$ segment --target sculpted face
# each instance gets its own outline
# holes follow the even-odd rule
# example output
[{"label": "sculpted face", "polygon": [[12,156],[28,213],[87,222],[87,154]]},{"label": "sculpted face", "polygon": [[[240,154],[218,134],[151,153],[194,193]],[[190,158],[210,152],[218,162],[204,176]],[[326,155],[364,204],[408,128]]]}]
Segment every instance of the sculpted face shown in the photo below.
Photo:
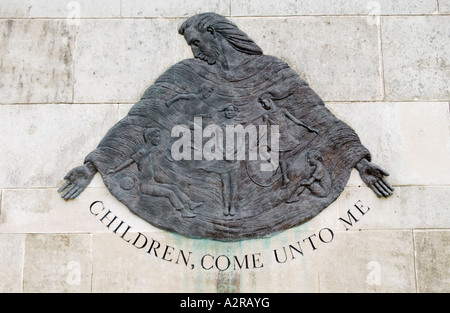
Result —
[{"label": "sculpted face", "polygon": [[149,133],[148,132],[147,137],[150,142],[153,146],[158,146],[161,140],[161,138],[160,131],[154,131],[156,132]]},{"label": "sculpted face", "polygon": [[210,65],[216,64],[217,61],[220,55],[220,44],[216,37],[214,32],[207,31],[203,32],[199,31],[192,27],[185,30],[184,36],[186,41],[191,48],[195,58],[202,60],[206,62]]},{"label": "sculpted face", "polygon": [[235,117],[236,113],[234,106],[230,105],[225,111],[225,115],[227,119],[231,119]]}]

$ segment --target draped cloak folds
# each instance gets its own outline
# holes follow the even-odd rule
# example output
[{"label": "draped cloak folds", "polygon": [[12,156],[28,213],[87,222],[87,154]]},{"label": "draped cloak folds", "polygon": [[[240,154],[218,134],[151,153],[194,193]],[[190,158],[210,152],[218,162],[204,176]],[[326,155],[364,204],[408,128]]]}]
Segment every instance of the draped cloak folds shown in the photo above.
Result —
[{"label": "draped cloak folds", "polygon": [[[176,64],[166,71],[145,93],[140,101],[133,106],[126,117],[119,122],[108,132],[95,150],[87,156],[85,162],[92,162],[98,170],[111,193],[134,213],[156,227],[189,237],[229,241],[265,237],[299,225],[314,217],[336,200],[347,184],[351,171],[362,158],[370,159],[370,153],[361,143],[356,133],[346,124],[333,115],[326,107],[318,95],[286,63],[275,57],[261,55],[248,57],[237,71],[229,73],[196,59],[187,59]],[[286,119],[286,124],[279,128],[289,132],[299,144],[283,156],[289,167],[287,171],[291,181],[287,188],[281,188],[282,178],[280,168],[275,172],[260,172],[259,167],[262,161],[240,161],[238,194],[236,195],[237,211],[236,216],[224,216],[222,184],[220,175],[202,170],[208,160],[187,160],[175,161],[169,157],[171,146],[178,137],[172,138],[171,134],[173,127],[182,121],[193,120],[202,110],[203,127],[211,123],[220,124],[223,120],[223,107],[232,103],[238,111],[235,121],[243,125],[264,125],[263,116],[268,113],[257,100],[261,97],[270,97],[277,107],[286,109],[299,120],[319,131],[314,133]],[[111,174],[111,170],[121,165],[143,146],[147,145],[143,136],[146,128],[159,128],[161,132],[161,142],[153,154],[156,183],[177,185],[194,202],[203,202],[202,206],[195,210],[196,218],[184,218],[171,205],[167,198],[147,195],[141,192],[137,165],[133,164],[119,173]],[[297,203],[286,202],[304,180],[310,178],[314,170],[307,162],[307,151],[318,150],[323,156],[323,164],[331,180],[331,189],[328,195],[319,197],[305,189]],[[199,97],[180,97],[180,101],[169,104],[171,100],[180,95],[195,95]],[[205,86],[213,91],[202,98],[201,92]]]}]

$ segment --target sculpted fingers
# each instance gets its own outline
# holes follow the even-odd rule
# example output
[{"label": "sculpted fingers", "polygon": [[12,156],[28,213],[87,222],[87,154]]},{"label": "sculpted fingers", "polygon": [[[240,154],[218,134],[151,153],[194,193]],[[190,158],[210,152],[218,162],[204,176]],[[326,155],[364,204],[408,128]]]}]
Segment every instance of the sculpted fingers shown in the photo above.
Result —
[{"label": "sculpted fingers", "polygon": [[66,199],[68,200],[73,199],[73,196],[79,192],[82,188],[81,188],[77,186],[76,185],[76,189],[75,187],[67,196]]},{"label": "sculpted fingers", "polygon": [[381,196],[388,197],[392,195],[394,190],[392,186],[384,180],[378,180],[380,181],[376,181],[373,185],[375,187],[371,189],[374,190],[375,188],[378,192],[375,193],[380,197]]},{"label": "sculpted fingers", "polygon": [[72,184],[69,188],[68,187],[62,195],[62,199],[63,198],[66,200],[68,200],[72,194],[74,190],[78,188],[78,186]]},{"label": "sculpted fingers", "polygon": [[396,189],[395,188],[391,186],[393,185],[391,185],[384,179],[383,179],[380,181],[384,184],[385,188],[391,192],[392,192]]},{"label": "sculpted fingers", "polygon": [[79,196],[84,190],[85,188],[78,186],[69,182],[67,182],[58,190],[58,192],[62,193],[61,197],[66,200],[72,200]]},{"label": "sculpted fingers", "polygon": [[58,191],[58,193],[60,193],[66,189],[70,184],[71,186],[71,182],[67,181]]},{"label": "sculpted fingers", "polygon": [[82,193],[84,189],[83,188],[79,188],[79,190],[73,194],[70,198],[70,200],[72,200],[76,198]]},{"label": "sculpted fingers", "polygon": [[376,185],[372,185],[373,184],[369,185],[369,186],[375,194],[379,197],[383,197],[382,193],[374,186]]},{"label": "sculpted fingers", "polygon": [[393,189],[390,188],[390,184],[388,187],[384,182],[380,181],[382,182],[379,182],[380,185],[384,190],[387,195],[386,197],[393,195]]},{"label": "sculpted fingers", "polygon": [[378,180],[375,184],[375,186],[377,189],[383,196],[388,197],[390,195],[379,182]]}]

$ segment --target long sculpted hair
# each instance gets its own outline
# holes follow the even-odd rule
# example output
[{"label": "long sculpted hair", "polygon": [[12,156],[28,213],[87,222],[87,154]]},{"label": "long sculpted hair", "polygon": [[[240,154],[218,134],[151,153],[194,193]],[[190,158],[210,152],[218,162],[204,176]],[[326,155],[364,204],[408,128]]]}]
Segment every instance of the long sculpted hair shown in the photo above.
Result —
[{"label": "long sculpted hair", "polygon": [[262,55],[263,51],[259,46],[234,24],[224,17],[215,13],[202,13],[191,17],[183,23],[179,29],[179,33],[183,36],[186,29],[192,27],[204,33],[211,26],[215,31],[223,36],[233,48],[240,52],[251,55]]}]

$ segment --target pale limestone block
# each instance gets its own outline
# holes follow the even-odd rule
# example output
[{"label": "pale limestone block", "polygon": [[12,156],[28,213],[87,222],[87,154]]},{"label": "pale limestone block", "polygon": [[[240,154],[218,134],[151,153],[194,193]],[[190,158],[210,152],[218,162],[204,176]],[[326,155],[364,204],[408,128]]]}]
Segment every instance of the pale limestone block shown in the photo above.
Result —
[{"label": "pale limestone block", "polygon": [[436,1],[432,0],[410,1],[391,1],[387,0],[369,1],[351,0],[353,1],[343,0],[336,1],[320,0],[287,0],[283,1],[269,0],[231,0],[231,14],[234,16],[268,16],[281,15],[285,16],[294,15],[366,15],[368,16],[378,14],[386,15],[413,14],[429,14],[437,11]]},{"label": "pale limestone block", "polygon": [[73,76],[73,57],[75,26],[69,24],[63,20],[0,20],[0,39],[2,46],[0,53],[0,70],[2,74],[0,78],[0,104],[19,103],[52,103],[72,102],[74,77]]},{"label": "pale limestone block", "polygon": [[27,0],[30,4],[30,16],[38,18],[41,17],[53,17],[73,19],[79,18],[102,17],[120,17],[120,0],[99,0],[95,1],[89,0],[67,0],[63,1],[45,0]]},{"label": "pale limestone block", "polygon": [[0,234],[0,293],[17,293],[22,292],[22,273],[24,261],[25,235],[19,234],[15,235],[9,234]]},{"label": "pale limestone block", "polygon": [[0,105],[0,144],[2,148],[0,152],[0,186],[4,188],[51,187],[60,187],[64,182],[63,178],[71,168],[82,165],[87,154],[94,150],[107,131],[118,121],[117,116],[118,109],[116,105],[97,105]]},{"label": "pale limestone block", "polygon": [[[448,185],[450,181],[450,172],[445,169],[450,169],[450,148],[449,107],[447,102],[412,102],[400,103],[328,103],[327,107],[337,116],[353,128],[359,136],[363,144],[371,151],[373,161],[391,174],[387,179],[392,185]],[[363,185],[357,172],[353,174],[352,185]]]},{"label": "pale limestone block", "polygon": [[[108,233],[113,231],[113,227],[107,228],[110,221],[116,216],[116,220],[122,220],[132,227],[134,232],[139,231],[152,232],[155,228],[134,215],[122,204],[111,195],[108,190],[104,188],[87,188],[76,200],[66,201],[62,199],[56,189],[4,190],[1,216],[0,233],[78,233],[82,232],[97,233]],[[100,200],[103,204],[94,205],[92,210],[95,214],[91,213],[91,205]],[[107,216],[101,221],[106,214]]]},{"label": "pale limestone block", "polygon": [[0,16],[4,18],[39,18],[56,17],[61,18],[92,17],[120,17],[120,0],[100,0],[96,1],[84,0],[60,0],[56,1],[52,0],[0,0]]},{"label": "pale limestone block", "polygon": [[391,100],[445,100],[450,99],[450,54],[450,35],[448,30],[449,16],[417,16],[415,17],[383,17],[382,22],[382,38],[384,73],[386,87],[386,99]]},{"label": "pale limestone block", "polygon": [[412,228],[441,228],[445,229],[450,227],[450,186],[411,186],[409,187],[401,187],[400,193],[401,203],[400,202],[401,207],[397,208],[395,213],[400,215],[399,221],[402,227],[406,228],[408,223]]},{"label": "pale limestone block", "polygon": [[418,292],[425,293],[446,293],[450,292],[450,261],[449,257],[450,253],[450,231],[446,230],[414,230],[414,239],[416,259],[416,265]]},{"label": "pale limestone block", "polygon": [[[358,221],[352,222],[354,229],[389,229],[434,228],[448,228],[450,224],[450,188],[446,186],[406,186],[402,187],[397,187],[392,197],[386,198],[378,198],[368,187],[348,187],[338,200],[340,211],[340,218],[350,221],[348,214],[349,210]],[[338,229],[343,230],[350,228],[348,224],[340,221]],[[361,207],[362,214],[355,206]]]},{"label": "pale limestone block", "polygon": [[122,16],[125,17],[189,17],[196,14],[206,12],[214,12],[223,15],[229,15],[230,9],[229,0],[191,0],[188,2],[181,0],[156,0],[143,2],[139,0],[127,0],[122,2]]},{"label": "pale limestone block", "polygon": [[[150,234],[144,233],[149,243],[142,249],[137,249],[144,243],[142,238],[136,243],[136,247],[132,245],[136,236],[126,235],[123,240],[120,235],[108,234],[103,234],[94,235],[94,261],[93,268],[94,274],[92,292],[168,292],[172,293],[183,292],[216,292],[216,279],[217,271],[208,271],[202,270],[197,262],[198,255],[183,244],[184,238],[164,232]],[[193,270],[190,266],[186,266],[182,257],[176,265],[181,248],[184,249],[185,257],[195,265]],[[148,251],[154,239],[160,246],[155,243],[153,247],[157,249]],[[166,246],[172,247],[169,251],[164,257]],[[192,255],[188,256],[191,250]]]},{"label": "pale limestone block", "polygon": [[320,251],[321,255],[320,270],[320,292],[340,292],[362,293],[373,292],[392,293],[399,292],[406,293],[415,292],[414,257],[412,231],[386,231],[336,232],[334,241],[325,249]]},{"label": "pale limestone block", "polygon": [[380,60],[378,50],[378,33],[376,25],[371,25],[362,17],[291,17],[289,18],[233,18],[233,21],[257,43],[267,55],[273,55],[288,63],[300,76],[308,82],[313,90],[325,101],[370,100],[381,99],[382,95],[380,72]]},{"label": "pale limestone block", "polygon": [[72,235],[64,234],[28,234],[26,238],[25,247],[25,260],[23,276],[23,291],[27,293],[30,292],[40,293],[47,292],[84,292],[91,292],[92,264],[92,236],[87,234]]},{"label": "pale limestone block", "polygon": [[76,80],[74,88],[75,102],[82,103],[134,103],[139,100],[147,88],[153,84],[155,80],[171,66],[179,61],[193,56],[183,37],[178,34],[178,28],[182,21],[177,19],[156,19],[146,20],[140,19],[138,20],[83,20],[78,29],[76,54],[75,52],[76,65],[75,72]]},{"label": "pale limestone block", "polygon": [[442,13],[450,13],[450,1],[448,0],[439,0],[439,12]]},{"label": "pale limestone block", "polygon": [[18,0],[14,1],[8,0],[0,0],[0,17],[5,18],[18,18],[29,17],[29,0]]}]

